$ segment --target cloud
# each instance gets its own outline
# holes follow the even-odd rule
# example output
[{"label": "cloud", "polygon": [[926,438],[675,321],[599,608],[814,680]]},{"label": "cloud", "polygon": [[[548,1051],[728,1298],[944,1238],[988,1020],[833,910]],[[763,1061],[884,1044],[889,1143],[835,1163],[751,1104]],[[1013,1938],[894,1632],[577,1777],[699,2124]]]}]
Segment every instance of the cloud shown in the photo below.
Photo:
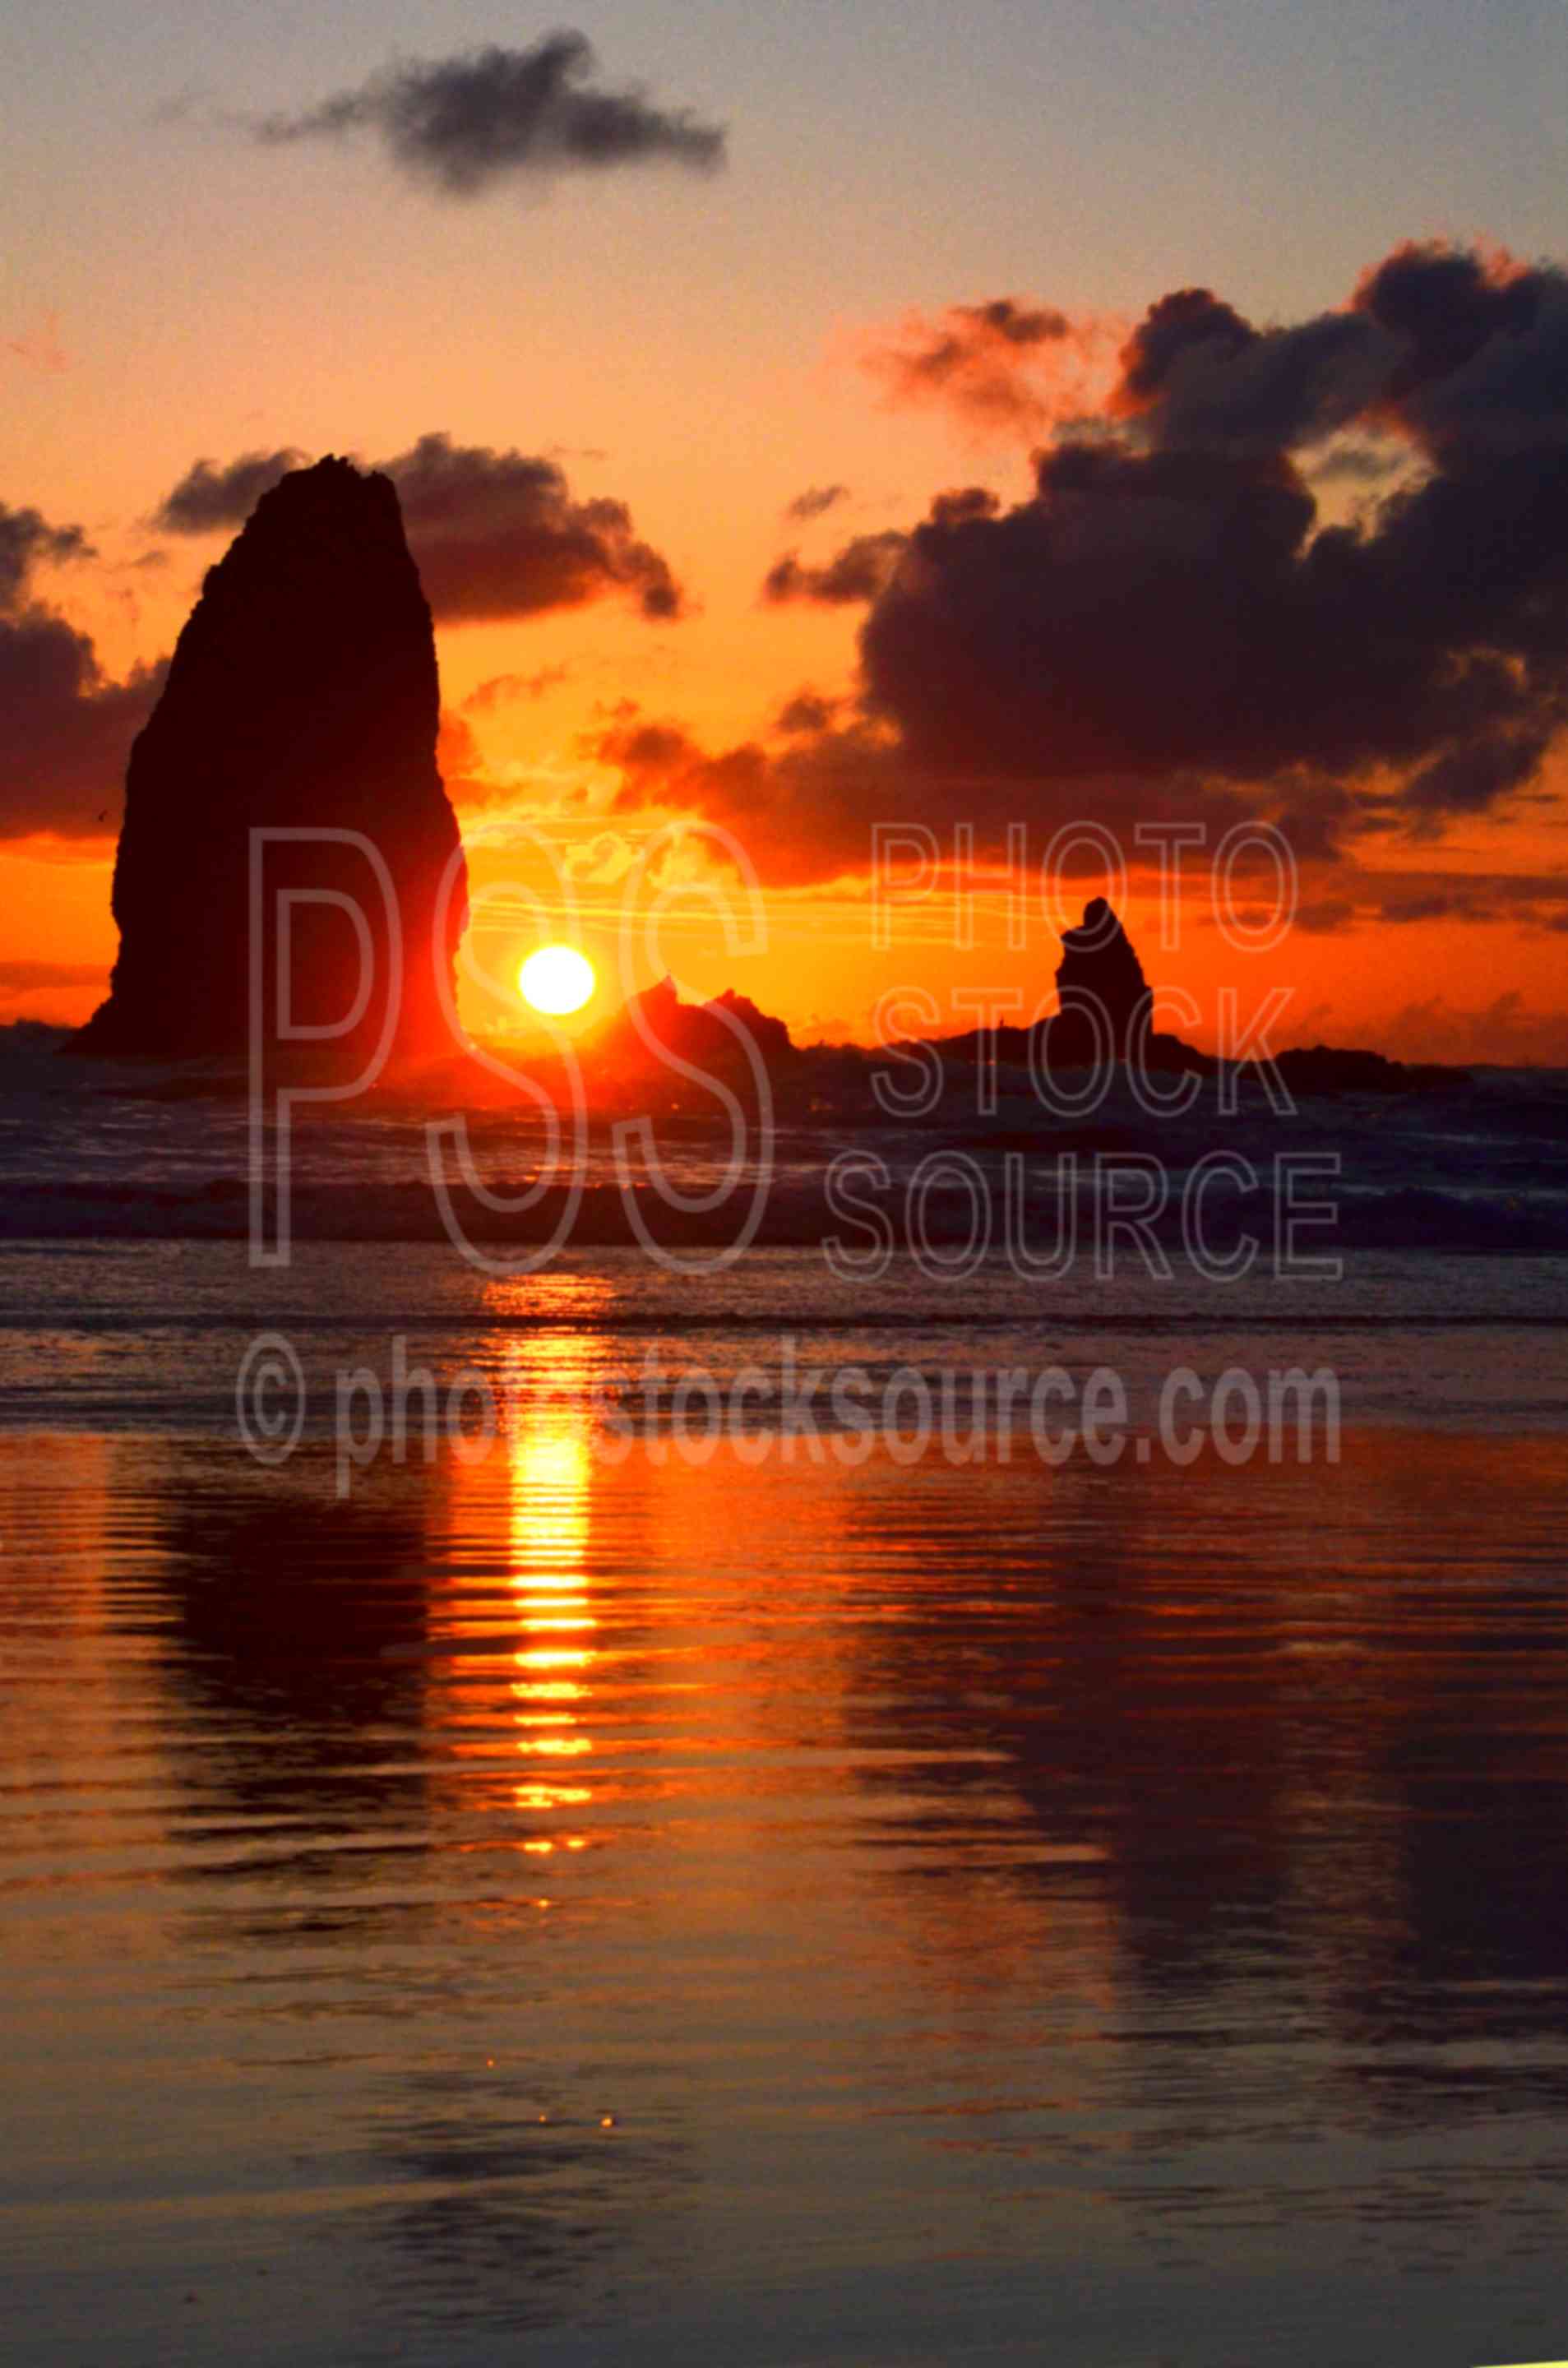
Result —
[{"label": "cloud", "polygon": [[1315,447],[1354,422],[1375,423],[1375,407],[1397,359],[1398,343],[1368,310],[1326,313],[1301,324],[1258,329],[1205,289],[1176,290],[1152,306],[1121,351],[1122,372],[1110,408],[1142,423],[1147,438],[1172,450],[1195,447],[1265,452]]},{"label": "cloud", "polygon": [[1331,445],[1312,461],[1311,475],[1315,484],[1343,483],[1366,485],[1384,483],[1402,470],[1409,454],[1400,448],[1370,440],[1351,439]]},{"label": "cloud", "polygon": [[[437,621],[498,620],[580,607],[605,598],[629,597],[650,621],[674,621],[687,613],[687,599],[663,555],[637,537],[627,505],[608,496],[576,500],[557,461],[508,449],[457,445],[446,433],[430,433],[400,455],[370,464],[392,477],[398,488],[407,537]],[[206,459],[198,461],[159,507],[154,521],[166,530],[194,535],[243,524],[264,492],[307,456],[287,447],[272,453],[249,452],[224,467]]]},{"label": "cloud", "polygon": [[506,705],[538,699],[571,679],[572,668],[563,663],[544,667],[527,675],[513,672],[486,679],[462,700],[463,713],[490,713]]},{"label": "cloud", "polygon": [[446,789],[454,804],[465,810],[491,803],[505,793],[501,785],[489,776],[477,735],[460,713],[444,707],[439,714],[437,745],[437,764]]},{"label": "cloud", "polygon": [[[1160,300],[1129,345],[1110,427],[1062,439],[1037,455],[1033,494],[1008,511],[956,518],[936,505],[866,618],[860,644],[865,710],[894,725],[912,758],[949,768],[985,763],[1034,778],[1189,775],[1255,787],[1298,775],[1368,782],[1381,770],[1405,776],[1396,802],[1411,818],[1489,811],[1532,777],[1568,710],[1568,279],[1542,268],[1493,290],[1476,259],[1404,250],[1362,284],[1353,313],[1262,333],[1201,290]],[[1420,445],[1424,475],[1383,499],[1359,527],[1322,526],[1295,451],[1360,418]]]},{"label": "cloud", "polygon": [[27,996],[41,990],[80,986],[102,987],[108,978],[108,962],[87,964],[71,964],[40,961],[0,959],[0,996],[7,999]]},{"label": "cloud", "polygon": [[411,450],[382,465],[397,485],[409,538],[434,614],[447,620],[496,620],[577,607],[614,593],[629,595],[650,621],[675,620],[685,612],[686,601],[665,558],[635,535],[627,506],[611,498],[573,499],[564,472],[553,461],[511,450],[454,445],[446,435],[426,435]]},{"label": "cloud", "polygon": [[849,486],[836,483],[825,486],[806,488],[786,506],[784,515],[787,519],[801,524],[812,523],[837,505],[849,497]]},{"label": "cloud", "polygon": [[267,146],[371,133],[379,138],[399,169],[449,198],[472,198],[508,176],[540,181],[563,172],[597,172],[661,162],[708,174],[725,162],[726,132],[686,109],[655,106],[640,88],[612,89],[597,83],[595,51],[582,32],[561,29],[521,51],[494,46],[438,60],[403,63],[298,113],[268,116],[249,125],[255,138]]},{"label": "cloud", "polygon": [[165,531],[195,536],[241,523],[248,518],[259,498],[290,471],[306,464],[310,457],[296,448],[285,447],[271,452],[247,452],[224,467],[209,459],[199,459],[154,511],[153,524]]},{"label": "cloud", "polygon": [[1029,438],[1097,403],[1109,382],[1121,326],[1108,316],[1075,319],[1052,306],[1030,305],[1006,296],[985,302],[950,306],[935,319],[918,313],[908,313],[892,337],[874,341],[861,357],[864,368],[882,384],[888,402],[899,406],[933,405],[946,409],[974,432]]},{"label": "cloud", "polygon": [[839,712],[841,702],[810,690],[802,690],[785,702],[778,713],[775,728],[785,736],[819,735],[827,731]]},{"label": "cloud", "polygon": [[1299,323],[1256,327],[1206,289],[1180,290],[1153,304],[1125,346],[1111,409],[1140,423],[1145,440],[1174,450],[1197,447],[1259,452],[1304,450],[1353,426],[1368,434],[1397,437],[1426,461],[1451,469],[1460,459],[1562,449],[1568,438],[1568,276],[1557,266],[1520,267],[1504,255],[1487,258],[1461,246],[1403,244],[1363,275],[1347,306]]},{"label": "cloud", "polygon": [[1405,1060],[1568,1067],[1568,1012],[1531,1011],[1517,988],[1501,994],[1490,1006],[1481,1009],[1456,1008],[1439,996],[1405,1006],[1378,1030],[1380,1048]]},{"label": "cloud", "polygon": [[65,563],[92,557],[96,554],[80,527],[52,528],[35,508],[13,509],[0,502],[0,613],[11,613],[17,608],[29,588],[33,571],[40,564]]},{"label": "cloud", "polygon": [[110,964],[108,956],[96,963],[68,963],[23,959],[0,961],[0,1058],[51,1059],[56,1047],[53,1040],[43,1035],[47,1029],[80,1025],[107,991]]},{"label": "cloud", "polygon": [[1353,926],[1356,916],[1356,906],[1349,899],[1342,897],[1328,897],[1298,903],[1291,926],[1312,935],[1325,935],[1341,933]]},{"label": "cloud", "polygon": [[1485,812],[1508,793],[1526,785],[1539,771],[1551,736],[1551,723],[1543,721],[1540,727],[1475,738],[1453,747],[1422,768],[1404,788],[1402,803],[1411,811],[1424,835],[1438,829],[1450,817]]},{"label": "cloud", "polygon": [[[1568,272],[1432,246],[1401,248],[1365,276],[1343,312],[1259,329],[1208,290],[1180,290],[1155,303],[1130,337],[1096,417],[1067,426],[1035,453],[1030,492],[1009,507],[980,489],[938,495],[899,549],[858,537],[819,567],[789,554],[768,578],[770,598],[864,599],[853,706],[781,748],[676,749],[633,734],[616,753],[632,802],[687,804],[739,830],[790,879],[866,868],[872,821],[972,822],[979,850],[1002,845],[1007,823],[1097,820],[1128,839],[1139,820],[1200,819],[1215,834],[1247,815],[1277,822],[1306,860],[1326,860],[1375,830],[1428,837],[1514,810],[1538,785],[1568,721]],[[1310,456],[1342,438],[1374,438],[1401,455],[1402,473],[1350,523],[1324,522],[1305,470]]]},{"label": "cloud", "polygon": [[92,642],[39,597],[34,576],[40,566],[94,555],[80,527],[51,527],[35,508],[15,509],[0,503],[0,711],[6,726],[0,737],[0,838],[44,833],[77,837],[106,836],[113,826],[131,743],[150,713],[161,688],[166,663],[138,669],[123,683],[106,678]]},{"label": "cloud", "polygon": [[637,859],[637,848],[619,832],[601,832],[589,843],[566,844],[560,858],[563,872],[580,887],[612,887],[620,883]]},{"label": "cloud", "polygon": [[772,605],[805,600],[824,605],[845,605],[873,600],[882,588],[903,553],[908,540],[901,531],[892,530],[853,538],[826,565],[812,566],[801,564],[797,552],[788,552],[773,564],[763,584],[763,598]]}]

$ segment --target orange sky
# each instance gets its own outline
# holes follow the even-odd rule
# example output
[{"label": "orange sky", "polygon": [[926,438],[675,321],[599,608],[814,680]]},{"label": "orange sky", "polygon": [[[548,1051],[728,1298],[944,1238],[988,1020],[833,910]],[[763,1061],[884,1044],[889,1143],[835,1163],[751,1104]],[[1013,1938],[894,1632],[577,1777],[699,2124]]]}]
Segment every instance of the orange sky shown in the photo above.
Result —
[{"label": "orange sky", "polygon": [[[627,871],[667,810],[615,803],[623,777],[591,746],[625,717],[673,726],[710,757],[754,745],[778,756],[779,712],[803,690],[852,700],[869,602],[765,601],[764,577],[792,549],[809,572],[858,540],[913,529],[945,488],[982,486],[1008,507],[1030,494],[1030,450],[1108,403],[1131,328],[1163,294],[1207,286],[1261,324],[1344,316],[1360,276],[1412,233],[1538,256],[1568,253],[1568,213],[1549,139],[1561,42],[1545,22],[1490,33],[1483,61],[1468,14],[1442,0],[1415,36],[1391,26],[1351,44],[1327,12],[1205,5],[1130,49],[1094,11],[1058,26],[1047,55],[1015,21],[919,28],[883,1],[824,14],[819,35],[716,19],[656,28],[638,0],[602,8],[589,28],[608,78],[725,127],[727,168],[501,181],[458,203],[395,168],[373,143],[256,147],[234,110],[303,108],[405,55],[437,57],[494,33],[461,8],[377,7],[352,27],[303,25],[281,46],[199,0],[135,25],[72,0],[105,66],[102,88],[60,81],[67,26],[22,28],[17,137],[0,176],[18,236],[0,292],[0,501],[83,530],[94,555],[39,567],[30,595],[91,637],[108,679],[165,653],[229,533],[173,535],[153,515],[194,462],[290,447],[379,459],[440,431],[467,450],[545,456],[563,472],[573,503],[613,499],[685,589],[686,614],[651,620],[614,586],[548,613],[437,625],[445,705],[473,735],[460,815],[498,840],[473,851],[480,961],[504,983],[540,934],[527,916],[488,909],[509,819],[539,828],[579,877],[548,933],[578,936],[602,970],[604,1004],[665,967],[694,995],[737,986],[798,1033],[870,1038],[885,994],[918,985],[933,1027],[972,1025],[975,996],[1017,992],[1028,1017],[1049,993],[1060,948],[1037,894],[1020,943],[1009,940],[1006,882],[981,883],[967,944],[949,879],[875,943],[864,856],[838,883],[766,884],[756,951],[727,948],[710,906],[688,902],[623,972],[617,943]],[[1568,1060],[1568,816],[1556,755],[1517,789],[1420,834],[1383,827],[1301,869],[1300,920],[1270,952],[1241,954],[1216,929],[1203,859],[1190,857],[1179,944],[1163,950],[1153,879],[1132,869],[1125,916],[1152,981],[1190,994],[1200,1014],[1181,1031],[1213,1047],[1223,985],[1248,1008],[1278,985],[1293,996],[1278,1040],[1360,1042],[1415,1057]],[[84,1019],[100,996],[117,942],[108,907],[113,841],[0,833],[0,1019]],[[1317,483],[1320,524],[1375,497],[1350,472]],[[1020,785],[1017,809],[1040,846],[1062,810]],[[846,489],[814,522],[785,516],[807,487]],[[1454,133],[1454,93],[1485,77],[1487,104]],[[477,1028],[508,1016],[471,982],[464,1010]],[[941,841],[969,820],[961,784],[947,791]],[[52,164],[68,142],[93,163],[62,180]],[[504,676],[527,687],[484,705],[473,695]],[[1131,699],[1152,654],[1126,652]],[[1065,917],[1103,883],[1081,878]]]},{"label": "orange sky", "polygon": [[[857,611],[761,609],[755,589],[782,535],[767,510],[744,534],[691,535],[678,552],[683,577],[703,588],[701,613],[664,629],[606,606],[516,624],[446,627],[438,637],[444,699],[451,710],[502,674],[546,677],[540,690],[471,717],[495,795],[459,812],[470,841],[477,926],[472,952],[501,991],[464,985],[464,1016],[481,1031],[507,1024],[510,981],[541,933],[582,942],[601,973],[595,1018],[616,999],[627,906],[624,871],[662,818],[562,813],[562,800],[584,788],[601,804],[617,782],[582,746],[615,700],[637,698],[650,715],[676,714],[714,747],[755,734],[803,683],[839,691],[853,677]],[[1409,1058],[1568,1061],[1568,932],[1509,920],[1420,919],[1391,928],[1381,908],[1563,872],[1563,812],[1553,801],[1508,821],[1476,817],[1435,843],[1382,843],[1358,862],[1302,869],[1300,921],[1269,951],[1240,952],[1218,928],[1212,874],[1201,850],[1185,856],[1175,947],[1162,948],[1158,878],[1131,858],[1125,917],[1152,982],[1192,995],[1203,1017],[1178,1031],[1215,1047],[1220,989],[1235,986],[1244,1018],[1279,985],[1293,998],[1274,1041],[1365,1042]],[[798,1037],[873,1038],[883,996],[915,988],[927,997],[898,1021],[908,1033],[973,1026],[976,996],[1017,995],[1028,1018],[1051,992],[1061,916],[1072,920],[1100,880],[1046,881],[1039,830],[1021,876],[989,863],[957,864],[951,836],[941,841],[947,874],[911,898],[895,887],[889,899],[889,946],[878,947],[869,872],[825,889],[764,888],[756,913],[734,881],[714,874],[747,934],[760,919],[758,950],[731,953],[706,899],[677,900],[659,924],[661,960],[689,996],[737,987],[788,1021]],[[33,839],[0,846],[0,1017],[85,1020],[101,996],[118,939],[108,908],[113,842]],[[110,670],[169,644],[196,586],[196,568],[176,546],[174,565],[130,605],[112,585],[57,584],[66,612],[93,629]],[[558,853],[606,876],[552,886],[530,838],[537,829]],[[503,883],[520,875],[555,912],[549,927],[514,918]],[[657,972],[639,931],[626,984],[640,988]],[[1316,908],[1342,904],[1354,916],[1324,934]],[[802,540],[834,547],[831,520]],[[1009,455],[992,473],[1004,486],[1016,470]],[[949,458],[972,469],[976,453],[960,447]],[[843,391],[846,408],[863,400],[853,382]]]}]

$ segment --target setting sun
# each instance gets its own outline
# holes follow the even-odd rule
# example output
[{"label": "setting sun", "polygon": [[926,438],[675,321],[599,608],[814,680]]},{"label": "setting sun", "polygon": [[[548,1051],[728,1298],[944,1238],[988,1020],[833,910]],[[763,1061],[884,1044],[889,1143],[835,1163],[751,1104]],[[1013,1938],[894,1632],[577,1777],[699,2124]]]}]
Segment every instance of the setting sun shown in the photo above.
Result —
[{"label": "setting sun", "polygon": [[518,977],[518,988],[525,1001],[536,1011],[550,1016],[565,1016],[580,1010],[595,993],[596,978],[591,962],[577,950],[562,944],[539,949],[523,963]]}]

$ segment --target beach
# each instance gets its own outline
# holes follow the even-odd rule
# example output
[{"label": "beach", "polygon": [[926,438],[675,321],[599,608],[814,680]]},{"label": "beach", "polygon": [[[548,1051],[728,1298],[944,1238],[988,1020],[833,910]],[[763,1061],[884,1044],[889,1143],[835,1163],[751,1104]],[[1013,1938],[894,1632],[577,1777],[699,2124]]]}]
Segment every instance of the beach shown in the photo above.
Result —
[{"label": "beach", "polygon": [[[1011,1275],[945,1312],[905,1273],[850,1321],[812,1252],[774,1252],[686,1297],[629,1256],[498,1284],[431,1252],[302,1245],[288,1275],[252,1277],[228,1245],[142,1243],[14,1250],[0,1377],[0,1565],[7,1754],[0,1856],[7,1938],[0,2005],[10,2111],[0,2231],[18,2360],[76,2361],[108,2325],[124,2362],[670,2358],[823,2361],[1437,2362],[1548,2356],[1560,2331],[1568,1673],[1559,1582],[1568,1497],[1550,1261],[1384,1259],[1291,1317],[1263,1284],[1204,1342],[1193,1305],[1027,1304]],[[744,1432],[706,1440],[671,1423],[675,1379],[772,1366],[788,1334],[801,1355],[926,1376],[1047,1358],[1126,1372],[1133,1427],[1116,1459],[900,1439],[847,1455],[759,1399]],[[1347,1372],[1337,1459],[1145,1455],[1152,1377],[1179,1353],[1205,1370],[1337,1357]],[[390,1373],[395,1332],[414,1370],[492,1375],[496,1435],[422,1436],[344,1467],[333,1432],[336,1373]],[[287,1456],[258,1462],[235,1431],[235,1349],[264,1321],[301,1354],[307,1415]]]}]

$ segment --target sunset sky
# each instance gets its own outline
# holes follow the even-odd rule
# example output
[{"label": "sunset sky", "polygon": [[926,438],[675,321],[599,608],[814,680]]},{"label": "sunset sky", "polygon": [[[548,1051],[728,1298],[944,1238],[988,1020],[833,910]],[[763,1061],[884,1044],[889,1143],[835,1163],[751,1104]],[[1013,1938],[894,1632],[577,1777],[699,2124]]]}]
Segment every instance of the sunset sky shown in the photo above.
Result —
[{"label": "sunset sky", "polygon": [[[0,173],[10,233],[0,271],[0,1019],[85,1019],[102,994],[116,944],[108,897],[124,754],[207,568],[280,467],[334,450],[392,468],[438,627],[449,774],[483,900],[519,819],[541,833],[575,884],[560,926],[606,965],[634,856],[673,816],[705,814],[745,845],[765,887],[766,943],[736,952],[699,901],[665,931],[667,965],[692,994],[737,986],[803,1035],[869,1037],[885,991],[920,984],[941,1028],[973,1025],[953,991],[1017,988],[1031,1016],[1059,958],[1048,912],[1007,929],[1006,826],[1027,824],[1034,863],[1064,822],[1096,821],[1134,849],[1137,821],[1268,819],[1300,850],[1301,916],[1273,951],[1240,956],[1215,928],[1202,852],[1188,856],[1180,943],[1162,952],[1153,882],[1134,860],[1126,917],[1152,977],[1194,996],[1208,1045],[1220,984],[1293,989],[1280,1041],[1365,1042],[1416,1058],[1568,1059],[1568,20],[1560,5],[1112,0],[803,0],[793,7],[597,6],[556,20],[456,5],[309,7],[17,0],[0,34],[7,121]],[[960,945],[949,878],[875,945],[866,879],[875,819],[974,833],[974,944]],[[502,911],[475,945],[500,976],[536,941]]]}]

